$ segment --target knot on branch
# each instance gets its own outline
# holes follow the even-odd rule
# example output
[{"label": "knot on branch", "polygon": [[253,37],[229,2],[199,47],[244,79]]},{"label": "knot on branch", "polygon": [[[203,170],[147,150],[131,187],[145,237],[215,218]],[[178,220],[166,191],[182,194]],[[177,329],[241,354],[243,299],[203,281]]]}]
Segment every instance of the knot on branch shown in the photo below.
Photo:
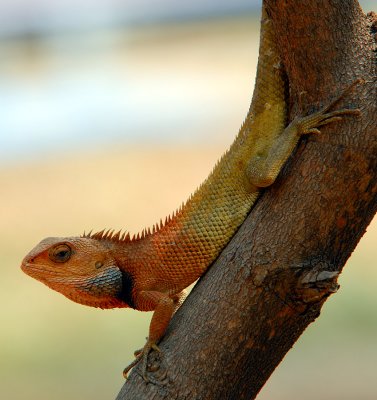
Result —
[{"label": "knot on branch", "polygon": [[295,289],[296,301],[298,301],[307,304],[315,303],[324,300],[339,289],[339,284],[336,282],[339,275],[339,271],[331,271],[322,269],[318,270],[322,265],[318,265],[314,270],[304,270],[300,275]]}]

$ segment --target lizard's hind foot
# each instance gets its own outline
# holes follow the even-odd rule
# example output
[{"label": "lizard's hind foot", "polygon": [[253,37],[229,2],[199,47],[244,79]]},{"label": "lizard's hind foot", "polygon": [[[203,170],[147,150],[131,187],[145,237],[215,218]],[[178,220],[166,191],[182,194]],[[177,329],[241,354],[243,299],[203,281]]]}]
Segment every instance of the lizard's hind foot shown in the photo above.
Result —
[{"label": "lizard's hind foot", "polygon": [[316,134],[320,134],[320,127],[334,122],[341,121],[344,115],[354,115],[356,116],[361,115],[361,111],[359,109],[345,108],[333,111],[328,111],[335,107],[349,92],[353,90],[355,86],[364,82],[362,79],[357,79],[349,86],[334,100],[318,111],[305,117],[300,117],[293,120],[290,125],[297,130],[297,135]]}]

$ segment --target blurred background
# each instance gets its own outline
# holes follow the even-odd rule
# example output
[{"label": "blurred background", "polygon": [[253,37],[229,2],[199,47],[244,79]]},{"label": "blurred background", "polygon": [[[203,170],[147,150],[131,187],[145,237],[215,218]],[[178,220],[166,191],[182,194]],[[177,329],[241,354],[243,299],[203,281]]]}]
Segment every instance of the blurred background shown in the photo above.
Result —
[{"label": "blurred background", "polygon": [[[18,266],[25,254],[43,237],[79,235],[85,230],[109,227],[137,232],[173,211],[206,176],[217,159],[232,141],[248,109],[254,82],[258,47],[260,0],[193,0],[186,2],[167,0],[88,0],[79,2],[71,0],[16,0],[0,2],[0,244],[1,269],[0,292],[0,386],[2,399],[113,399],[123,383],[122,369],[133,357],[133,351],[143,345],[151,314],[124,310],[99,310],[77,305],[22,274]],[[376,253],[377,225],[374,221],[361,241],[340,278],[341,290],[327,302],[318,321],[309,328],[275,372],[259,396],[260,400],[313,399],[377,399],[377,284]],[[365,12],[377,7],[374,0],[360,2]]]}]

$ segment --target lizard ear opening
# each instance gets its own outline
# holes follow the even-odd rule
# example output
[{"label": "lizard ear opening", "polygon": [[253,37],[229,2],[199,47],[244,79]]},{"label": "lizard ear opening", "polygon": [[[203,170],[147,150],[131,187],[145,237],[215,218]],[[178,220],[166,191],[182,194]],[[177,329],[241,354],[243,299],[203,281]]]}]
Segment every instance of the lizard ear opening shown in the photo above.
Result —
[{"label": "lizard ear opening", "polygon": [[59,244],[51,248],[48,253],[50,260],[56,263],[64,263],[68,261],[71,257],[72,253],[72,250],[70,246],[64,243],[63,244]]}]

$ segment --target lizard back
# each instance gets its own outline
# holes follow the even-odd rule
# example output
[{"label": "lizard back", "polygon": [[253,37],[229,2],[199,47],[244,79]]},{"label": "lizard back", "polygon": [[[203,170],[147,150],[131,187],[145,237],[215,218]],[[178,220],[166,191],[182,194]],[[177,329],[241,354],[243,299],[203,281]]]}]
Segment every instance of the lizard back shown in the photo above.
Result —
[{"label": "lizard back", "polygon": [[157,287],[172,293],[178,292],[201,276],[222,250],[244,220],[258,196],[260,190],[249,181],[247,174],[247,166],[251,158],[263,156],[277,137],[285,128],[287,117],[286,92],[286,82],[275,46],[271,22],[263,9],[260,46],[255,89],[249,112],[235,140],[229,149],[218,162],[208,177],[176,214],[155,232],[147,234],[136,240],[132,240],[125,244],[125,251],[127,270],[133,275],[150,276],[150,288]]}]

